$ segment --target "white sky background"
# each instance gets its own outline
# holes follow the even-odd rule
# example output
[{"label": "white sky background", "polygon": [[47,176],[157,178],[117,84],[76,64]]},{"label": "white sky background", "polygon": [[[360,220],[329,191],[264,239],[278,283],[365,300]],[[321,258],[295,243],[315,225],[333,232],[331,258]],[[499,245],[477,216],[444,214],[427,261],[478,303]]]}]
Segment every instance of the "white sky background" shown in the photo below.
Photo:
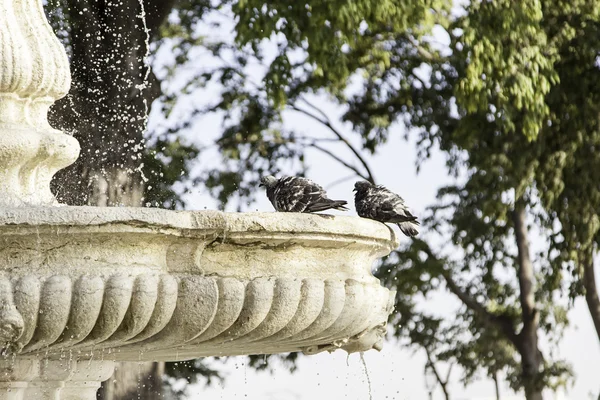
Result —
[{"label": "white sky background", "polygon": [[[365,354],[371,382],[371,394],[359,355],[352,355],[348,361],[344,352],[301,357],[297,371],[291,375],[283,368],[277,368],[273,375],[244,366],[245,358],[231,358],[224,370],[227,377],[223,387],[218,384],[208,388],[201,385],[190,386],[190,399],[304,400],[333,399],[364,400],[371,399],[428,399],[423,369],[425,362],[424,354],[388,342],[381,353],[371,351]],[[403,127],[397,125],[392,129],[390,141],[374,156],[367,158],[379,183],[400,194],[418,215],[423,215],[424,210],[435,202],[437,188],[453,182],[446,169],[444,155],[438,151],[424,164],[420,173],[416,175],[415,164],[416,151],[414,142],[407,143],[403,138]],[[600,393],[598,369],[600,357],[600,346],[584,301],[580,298],[571,312],[571,326],[566,331],[556,355],[571,362],[576,376],[575,385],[566,393],[557,394],[556,399],[590,399],[590,393]],[[349,200],[352,209],[352,189],[354,180],[347,181],[329,189],[331,183],[350,173],[341,166],[321,153],[309,150],[307,156],[308,176],[327,188],[331,198]],[[495,399],[493,381],[483,377],[466,388],[458,381],[461,372],[455,368],[449,389],[452,399]],[[211,142],[220,132],[220,117],[213,115],[198,119],[189,131],[189,139],[204,145]],[[422,301],[422,309],[451,317],[460,305],[453,296],[443,293]],[[299,114],[285,113],[286,124],[314,137],[331,135],[327,129]],[[189,210],[216,209],[216,202],[199,186],[186,195]],[[212,88],[190,96],[188,105],[218,100],[218,94]],[[335,121],[340,112],[324,98],[316,98],[317,105]],[[264,194],[259,193],[257,203],[248,205],[247,210],[274,211]],[[201,156],[197,169],[221,163],[218,155],[208,152]],[[502,382],[501,394],[503,400],[525,398],[513,394]],[[443,399],[442,392],[438,388],[434,393],[433,399]],[[153,113],[150,123],[157,124],[157,113]],[[228,35],[227,29],[220,29],[218,35]],[[344,147],[339,147],[339,154],[346,154]],[[197,56],[196,62],[204,62],[204,57]],[[354,209],[346,214],[355,215]],[[170,57],[163,53],[158,57]],[[545,398],[553,398],[549,393]],[[401,235],[402,240],[409,240]]]}]

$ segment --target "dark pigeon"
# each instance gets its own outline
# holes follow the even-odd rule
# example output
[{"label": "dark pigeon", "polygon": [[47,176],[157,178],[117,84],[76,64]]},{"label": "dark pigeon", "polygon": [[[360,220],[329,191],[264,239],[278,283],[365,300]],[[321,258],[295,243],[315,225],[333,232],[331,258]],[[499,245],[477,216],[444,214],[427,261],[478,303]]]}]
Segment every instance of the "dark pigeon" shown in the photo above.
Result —
[{"label": "dark pigeon", "polygon": [[271,175],[261,178],[260,186],[264,186],[266,189],[267,196],[277,212],[296,212],[309,213],[323,211],[330,209],[345,210],[349,210],[345,206],[348,202],[341,200],[332,200],[328,198],[324,189],[319,185],[306,178],[300,177],[283,177],[278,179]]},{"label": "dark pigeon", "polygon": [[367,218],[386,223],[395,223],[406,236],[413,237],[419,233],[418,228],[420,224],[415,216],[411,214],[403,199],[383,186],[378,186],[366,181],[360,181],[355,183],[355,207],[357,212],[360,217]]}]

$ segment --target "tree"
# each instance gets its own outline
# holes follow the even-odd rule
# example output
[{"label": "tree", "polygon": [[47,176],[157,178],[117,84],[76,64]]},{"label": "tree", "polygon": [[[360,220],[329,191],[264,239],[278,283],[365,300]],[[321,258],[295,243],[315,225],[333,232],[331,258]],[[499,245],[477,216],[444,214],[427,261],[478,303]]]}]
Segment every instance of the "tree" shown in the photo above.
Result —
[{"label": "tree", "polygon": [[[418,107],[408,122],[423,129],[421,141],[430,145],[434,140],[451,155],[450,164],[452,168],[463,165],[469,169],[468,183],[441,191],[442,199],[450,202],[434,209],[434,227],[443,220],[453,227],[452,242],[467,252],[459,264],[430,251],[426,258],[441,259],[446,267],[440,274],[450,292],[454,293],[476,317],[473,321],[494,329],[519,353],[521,366],[518,386],[524,387],[527,398],[541,398],[541,391],[553,376],[560,384],[567,369],[563,363],[548,363],[539,350],[539,337],[549,323],[553,330],[564,322],[564,310],[549,308],[548,296],[562,287],[561,276],[572,257],[556,257],[556,236],[563,236],[551,229],[554,211],[542,197],[555,195],[562,189],[539,192],[538,188],[543,185],[556,189],[563,183],[556,180],[556,154],[550,151],[558,137],[563,138],[562,144],[575,138],[567,136],[554,110],[568,104],[555,102],[552,96],[561,93],[559,82],[561,72],[577,79],[576,73],[560,68],[561,63],[585,56],[586,50],[573,54],[573,39],[584,40],[586,22],[593,26],[593,13],[588,20],[584,4],[565,9],[561,3],[472,2],[467,8],[467,14],[451,25],[453,53],[448,63],[433,71],[430,86],[433,99],[449,84],[456,99],[457,116],[448,108],[440,121],[422,120],[427,111]],[[538,223],[538,231],[548,244],[546,257],[535,259],[529,248],[531,230],[526,226],[533,219]],[[504,268],[515,269],[518,286],[498,285],[497,270]],[[474,275],[467,286],[456,281],[454,268]],[[416,253],[408,258],[415,266],[422,266]],[[424,108],[440,109],[443,104],[430,102]],[[449,209],[452,216],[444,218],[441,212]],[[585,96],[582,102],[593,102],[593,97]],[[515,242],[512,252],[508,241],[512,237]],[[557,30],[557,19],[566,23]],[[593,71],[589,62],[584,69]],[[545,157],[551,162],[540,165]]]},{"label": "tree", "polygon": [[[467,251],[466,261],[474,262],[493,279],[494,269],[511,264],[515,267],[519,285],[510,292],[490,296],[491,286],[482,275],[481,280],[487,287],[484,293],[472,285],[461,287],[447,270],[441,274],[448,287],[480,321],[495,327],[521,356],[521,382],[528,398],[541,398],[541,390],[549,376],[560,377],[566,370],[562,363],[551,365],[542,357],[537,343],[546,318],[553,328],[565,320],[561,309],[550,310],[544,305],[544,297],[561,288],[563,272],[580,268],[571,287],[571,295],[577,294],[577,287],[585,286],[587,303],[592,311],[597,310],[597,294],[593,277],[592,251],[597,217],[593,192],[583,189],[595,186],[580,177],[582,161],[593,171],[598,166],[589,154],[595,142],[597,118],[597,99],[587,91],[597,77],[597,14],[590,3],[581,2],[567,6],[560,2],[471,2],[465,17],[458,19],[451,27],[453,33],[451,69],[434,69],[429,87],[436,93],[450,84],[456,97],[458,116],[452,118],[452,110],[433,123],[422,118],[427,112],[418,107],[409,122],[423,128],[422,143],[436,142],[451,155],[450,166],[465,165],[470,171],[467,184],[440,192],[445,197],[454,196],[453,215],[445,221],[454,227],[452,241]],[[533,258],[528,245],[531,230],[526,227],[532,219],[548,245],[544,259]],[[519,298],[516,309],[492,310],[473,300],[472,292],[489,301],[499,295],[505,308],[517,290]],[[514,254],[502,250],[510,245],[496,242],[514,236],[516,247]],[[439,109],[440,103],[431,102],[425,108]],[[453,268],[469,269],[473,267],[460,264]],[[535,270],[540,271],[537,284],[535,288]],[[413,265],[423,266],[413,255]],[[564,187],[574,189],[578,194],[566,192]],[[562,223],[562,230],[555,228],[555,222]],[[572,135],[570,129],[575,129],[580,134]],[[454,265],[448,259],[443,265]]]},{"label": "tree", "polygon": [[552,124],[542,129],[538,140],[545,149],[540,158],[540,172],[537,177],[540,196],[545,209],[549,210],[549,223],[559,222],[561,229],[552,246],[559,252],[557,259],[568,265],[568,270],[574,279],[570,289],[572,296],[584,295],[600,341],[600,302],[596,285],[594,259],[597,255],[599,225],[598,214],[599,209],[596,172],[600,163],[594,148],[598,147],[600,99],[597,92],[600,78],[597,56],[600,45],[600,31],[598,11],[594,2],[576,2],[568,8],[569,12],[558,12],[549,9],[547,29],[558,43],[555,67],[560,82],[549,92],[546,100],[551,110]]},{"label": "tree", "polygon": [[[236,53],[235,61],[205,72],[203,79],[218,77],[224,85],[221,102],[205,111],[245,110],[225,131],[219,144],[225,157],[236,162],[233,170],[215,172],[221,198],[227,201],[232,193],[227,191],[222,178],[236,176],[235,185],[244,185],[244,176],[256,164],[254,157],[272,160],[275,153],[260,153],[260,144],[277,142],[279,151],[293,149],[293,154],[301,154],[303,136],[279,129],[277,137],[269,136],[274,126],[280,127],[282,107],[302,112],[328,126],[330,122],[315,109],[302,111],[303,95],[324,88],[339,102],[349,104],[344,120],[352,123],[362,137],[363,149],[372,151],[385,142],[391,122],[402,116],[410,126],[422,129],[422,149],[425,155],[435,141],[451,155],[450,166],[455,171],[464,166],[470,171],[467,185],[443,189],[440,197],[450,202],[437,208],[429,226],[434,230],[443,220],[453,242],[464,256],[458,260],[445,257],[422,242],[392,261],[396,266],[407,263],[420,274],[443,279],[446,288],[466,306],[464,323],[471,327],[472,338],[461,338],[455,333],[452,337],[454,349],[469,352],[489,350],[484,341],[497,336],[511,349],[503,359],[475,365],[494,376],[498,370],[507,370],[517,388],[524,388],[528,399],[541,398],[541,389],[563,383],[568,370],[562,363],[544,359],[538,347],[539,335],[558,333],[565,320],[562,307],[551,307],[549,300],[559,288],[555,277],[561,268],[532,258],[527,218],[535,204],[532,181],[532,140],[550,111],[544,99],[556,79],[552,57],[545,55],[546,33],[538,26],[543,16],[541,8],[503,2],[490,4],[473,2],[465,15],[448,26],[449,32],[460,28],[463,34],[453,37],[451,56],[444,56],[411,30],[390,26],[389,21],[375,21],[353,36],[340,29],[346,51],[338,65],[327,64],[330,58],[307,58],[294,65],[285,52],[296,43],[307,42],[307,49],[313,48],[310,35],[294,36],[284,29],[276,31],[286,37],[272,63],[267,65],[263,87],[243,72],[251,56],[261,62],[257,40],[247,42],[253,49]],[[403,271],[402,279],[388,284],[414,284],[418,289],[398,290],[397,309],[407,302],[405,296],[424,291]],[[362,89],[348,98],[344,92],[348,77],[357,72],[366,73]],[[438,334],[442,327],[424,329],[424,335],[413,340],[439,342],[430,332]],[[514,280],[503,285],[494,274],[498,268],[514,275]],[[535,273],[543,267],[556,273],[536,284]],[[224,60],[223,51],[234,51],[223,44],[213,45],[213,53]],[[272,18],[267,24],[263,38],[272,34],[278,18]],[[455,351],[445,355],[467,364],[467,358]],[[419,68],[425,61],[433,71],[425,78]],[[378,49],[373,57],[364,57],[365,48]],[[372,176],[368,168],[362,171],[354,169],[356,173]],[[506,59],[504,70],[494,67]],[[438,323],[417,315],[421,322]],[[250,192],[255,183],[249,181],[246,193]],[[457,325],[443,329],[456,333]],[[494,85],[507,90],[496,94]],[[441,215],[447,210],[454,214],[448,218]],[[470,280],[473,285],[466,285],[459,280]],[[278,91],[268,85],[278,83]],[[309,139],[308,145],[321,145]]]},{"label": "tree", "polygon": [[[459,81],[457,95],[471,116],[480,114],[481,123],[475,120],[470,129],[491,124],[500,125],[500,129],[495,128],[497,140],[486,145],[485,151],[471,140],[477,135],[459,130],[459,136],[445,139],[469,152],[469,162],[502,170],[505,185],[510,182],[516,198],[520,196],[531,205],[530,214],[534,215],[539,225],[549,230],[547,259],[551,263],[547,283],[555,287],[559,286],[563,271],[573,274],[569,292],[573,297],[584,293],[596,327],[600,326],[598,316],[599,305],[594,275],[594,237],[597,233],[597,206],[592,174],[581,175],[583,168],[595,171],[598,165],[595,156],[590,153],[597,141],[598,99],[594,91],[599,72],[596,59],[598,48],[598,13],[593,2],[564,3],[559,1],[516,5],[503,2],[474,4],[478,16],[490,27],[497,27],[500,20],[513,32],[512,43],[503,39],[506,35],[493,31],[486,35],[465,26],[462,42],[471,60],[463,79]],[[484,53],[485,46],[501,51]],[[518,22],[506,25],[512,16]]]}]

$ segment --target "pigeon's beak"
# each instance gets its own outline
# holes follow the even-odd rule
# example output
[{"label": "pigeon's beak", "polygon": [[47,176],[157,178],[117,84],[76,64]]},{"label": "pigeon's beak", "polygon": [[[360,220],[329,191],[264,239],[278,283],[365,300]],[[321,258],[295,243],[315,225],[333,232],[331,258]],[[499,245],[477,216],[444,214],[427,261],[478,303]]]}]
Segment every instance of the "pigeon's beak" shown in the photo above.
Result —
[{"label": "pigeon's beak", "polygon": [[265,184],[261,183],[257,186],[262,187],[264,187],[264,185]]},{"label": "pigeon's beak", "polygon": [[351,191],[356,192],[358,190],[355,188]]}]

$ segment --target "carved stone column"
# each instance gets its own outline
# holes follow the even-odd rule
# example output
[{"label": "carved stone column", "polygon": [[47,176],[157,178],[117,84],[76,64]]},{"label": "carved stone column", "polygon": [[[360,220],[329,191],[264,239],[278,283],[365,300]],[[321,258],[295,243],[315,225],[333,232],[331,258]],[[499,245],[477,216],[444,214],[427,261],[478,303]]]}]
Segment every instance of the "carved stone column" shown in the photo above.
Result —
[{"label": "carved stone column", "polygon": [[53,33],[45,17],[41,0],[0,0],[0,188],[0,206],[51,205],[56,203],[48,185],[55,172],[73,163],[79,154],[79,144],[74,138],[54,129],[48,124],[47,111],[54,101],[66,95],[70,87],[70,74],[68,60],[64,49]]}]

